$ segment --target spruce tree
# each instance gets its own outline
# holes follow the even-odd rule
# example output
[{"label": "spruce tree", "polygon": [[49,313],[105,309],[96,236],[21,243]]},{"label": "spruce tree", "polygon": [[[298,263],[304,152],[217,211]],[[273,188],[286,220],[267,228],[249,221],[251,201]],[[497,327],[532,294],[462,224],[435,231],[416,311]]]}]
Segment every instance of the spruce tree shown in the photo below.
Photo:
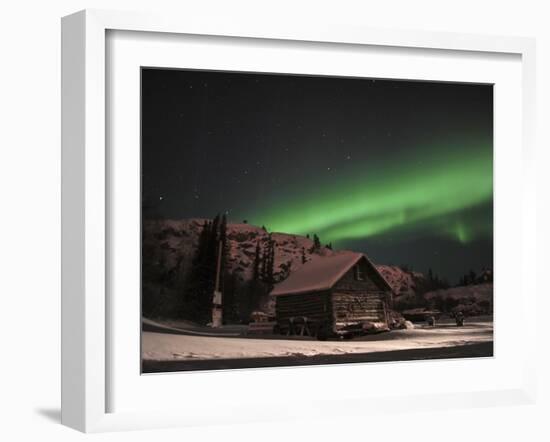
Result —
[{"label": "spruce tree", "polygon": [[261,263],[260,248],[260,244],[258,240],[256,244],[256,245],[254,261],[253,266],[253,274],[252,279],[257,282],[260,278],[260,267]]},{"label": "spruce tree", "polygon": [[266,243],[263,248],[261,270],[260,275],[260,279],[264,282],[269,285],[273,284],[274,280],[273,276],[274,270],[274,258],[275,250],[274,252],[275,243],[270,234]]},{"label": "spruce tree", "polygon": [[267,281],[270,286],[274,283],[274,272],[275,250],[275,242],[272,240],[270,240],[269,257],[269,262],[267,271],[268,271],[267,277]]},{"label": "spruce tree", "polygon": [[220,216],[216,215],[211,224],[208,234],[205,271],[206,273],[204,279],[204,287],[201,295],[200,306],[201,315],[205,317],[209,316],[212,305],[212,300],[215,284],[218,251],[219,245],[219,238]]},{"label": "spruce tree", "polygon": [[258,304],[259,300],[265,292],[263,280],[265,280],[267,269],[267,257],[266,250],[260,244],[259,239],[256,244],[252,278],[246,285],[244,289],[241,293],[241,301],[239,304],[239,315],[242,321],[248,323],[250,319],[250,315],[252,311]]},{"label": "spruce tree", "polygon": [[260,272],[260,279],[265,282],[267,282],[267,268],[269,264],[269,239],[264,245],[262,249],[262,260]]},{"label": "spruce tree", "polygon": [[218,241],[218,249],[220,244],[222,249],[221,252],[222,253],[221,260],[220,277],[220,281],[223,287],[223,282],[228,271],[227,259],[230,252],[230,246],[229,242],[227,238],[227,218],[225,214],[222,217],[220,224]]},{"label": "spruce tree", "polygon": [[314,244],[314,248],[316,251],[320,250],[321,246],[320,240],[317,234],[314,234],[313,238]]},{"label": "spruce tree", "polygon": [[204,307],[203,302],[207,289],[209,272],[208,259],[208,253],[209,239],[211,235],[211,224],[205,220],[200,233],[198,243],[192,262],[192,268],[189,273],[184,294],[184,302],[182,308],[181,316],[189,319],[198,320],[202,320],[204,315]]},{"label": "spruce tree", "polygon": [[477,281],[477,277],[476,273],[472,270],[470,270],[469,275],[469,279],[472,285],[475,285]]},{"label": "spruce tree", "polygon": [[235,318],[237,309],[237,302],[238,302],[236,294],[238,284],[235,275],[229,272],[228,258],[230,254],[230,244],[227,235],[227,216],[225,213],[221,219],[219,231],[218,246],[221,246],[220,286],[220,289],[223,294],[223,300],[224,320],[231,320]]}]

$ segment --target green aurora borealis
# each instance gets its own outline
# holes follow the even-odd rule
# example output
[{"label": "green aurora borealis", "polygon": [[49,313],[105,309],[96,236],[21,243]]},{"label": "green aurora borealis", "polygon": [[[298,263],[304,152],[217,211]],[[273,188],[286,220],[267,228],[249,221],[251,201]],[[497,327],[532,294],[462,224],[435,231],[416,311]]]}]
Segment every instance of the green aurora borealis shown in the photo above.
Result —
[{"label": "green aurora borealis", "polygon": [[483,235],[492,235],[492,223],[490,219],[483,220],[476,217],[464,216],[464,212],[492,201],[493,184],[492,163],[492,149],[489,143],[476,143],[468,142],[451,149],[439,150],[435,148],[425,151],[415,150],[413,155],[401,159],[395,164],[377,160],[368,166],[355,165],[306,192],[282,192],[292,196],[249,215],[256,224],[269,226],[269,230],[301,234],[316,233],[325,241],[336,243],[346,240],[403,232],[428,230],[433,234],[450,237],[463,244]]},{"label": "green aurora borealis", "polygon": [[323,244],[331,243],[335,248],[364,252],[376,263],[403,265],[425,273],[430,269],[450,281],[456,281],[471,269],[477,271],[493,265],[493,86],[489,84],[457,83],[336,77],[143,68],[142,73],[142,198],[145,218],[209,218],[225,213],[230,223],[244,223],[266,227],[269,231],[300,235],[317,234]]}]

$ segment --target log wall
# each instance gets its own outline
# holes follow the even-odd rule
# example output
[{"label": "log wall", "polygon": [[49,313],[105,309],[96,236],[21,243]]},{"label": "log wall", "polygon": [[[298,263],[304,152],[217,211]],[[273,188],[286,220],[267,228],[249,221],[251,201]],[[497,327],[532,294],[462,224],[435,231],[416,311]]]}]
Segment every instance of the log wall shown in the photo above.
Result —
[{"label": "log wall", "polygon": [[385,296],[385,292],[372,292],[368,293],[355,291],[353,292],[336,292],[332,294],[332,305],[334,326],[336,330],[354,325],[359,325],[368,322],[382,322],[387,323],[386,310],[384,303]]},{"label": "log wall", "polygon": [[332,312],[330,300],[330,292],[314,292],[312,293],[283,295],[276,296],[276,318],[280,328],[284,330],[291,317],[295,319],[303,317],[307,317],[310,322],[319,324],[322,323],[330,322],[332,318]]}]

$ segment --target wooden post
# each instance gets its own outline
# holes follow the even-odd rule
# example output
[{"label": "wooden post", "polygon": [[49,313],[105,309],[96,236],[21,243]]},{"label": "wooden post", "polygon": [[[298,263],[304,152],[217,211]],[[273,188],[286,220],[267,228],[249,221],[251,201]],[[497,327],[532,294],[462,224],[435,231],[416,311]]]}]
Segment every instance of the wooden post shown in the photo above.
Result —
[{"label": "wooden post", "polygon": [[215,289],[216,292],[219,291],[220,282],[221,262],[222,254],[222,250],[223,246],[222,241],[219,241],[219,246],[217,260],[216,274]]},{"label": "wooden post", "polygon": [[219,247],[218,251],[216,271],[215,284],[215,288],[213,297],[212,318],[212,327],[217,328],[222,326],[223,317],[223,313],[222,294],[220,290],[221,264],[222,253],[223,245],[222,241],[219,241]]}]

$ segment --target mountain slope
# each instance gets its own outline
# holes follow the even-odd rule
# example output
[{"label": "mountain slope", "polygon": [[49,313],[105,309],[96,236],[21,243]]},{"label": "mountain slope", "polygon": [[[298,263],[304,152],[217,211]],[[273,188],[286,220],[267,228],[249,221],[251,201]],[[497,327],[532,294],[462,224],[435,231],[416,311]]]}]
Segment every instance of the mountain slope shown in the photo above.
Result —
[{"label": "mountain slope", "polygon": [[[144,221],[142,228],[142,279],[144,312],[155,312],[160,315],[167,311],[174,311],[174,304],[181,298],[186,279],[193,266],[193,260],[205,222],[211,220],[199,219],[187,219],[183,220],[160,220]],[[309,261],[316,255],[329,256],[337,252],[325,247],[314,249],[314,241],[304,236],[273,232],[269,233],[261,227],[247,224],[227,224],[227,241],[226,270],[234,279],[233,287],[243,287],[252,279],[257,244],[262,252],[267,246],[270,239],[274,242],[274,256],[273,277],[275,283],[282,281]],[[418,283],[424,279],[423,274],[407,271],[395,266],[377,265],[378,269],[391,286],[396,296],[407,295],[414,295]],[[264,297],[257,303],[257,307],[269,310],[273,307],[272,299]]]},{"label": "mountain slope", "polygon": [[[184,269],[189,269],[193,256],[198,244],[199,235],[204,224],[205,219],[190,219],[188,220],[169,220],[147,221],[143,223],[143,246],[150,254],[152,259],[162,263],[169,270],[180,266]],[[227,224],[227,230],[228,246],[227,269],[235,274],[242,281],[251,280],[256,247],[258,243],[262,248],[269,239],[269,233],[259,227],[247,224]],[[283,279],[289,272],[293,272],[302,266],[303,255],[307,262],[311,257],[314,243],[311,239],[301,236],[282,233],[272,233],[271,238],[275,244],[274,277],[277,282]],[[333,253],[330,249],[323,247],[315,253],[324,255]]]},{"label": "mountain slope", "polygon": [[[178,263],[183,264],[184,268],[188,268],[198,243],[198,239],[205,219],[189,219],[187,220],[164,220],[146,221],[143,225],[143,246],[156,254],[156,259],[162,261],[168,269],[176,267]],[[241,280],[247,280],[251,278],[256,246],[257,242],[262,247],[269,240],[269,233],[260,227],[247,224],[227,224],[227,234],[229,246],[228,261],[228,270],[236,273]],[[335,253],[330,249],[323,247],[318,251],[312,253],[313,240],[302,236],[275,232],[270,235],[275,244],[275,257],[274,272],[276,281],[280,281],[290,272],[294,272],[302,266],[303,254],[308,262],[313,254],[328,255]],[[413,294],[418,280],[424,278],[423,274],[417,272],[405,271],[396,266],[375,265],[391,286],[396,294]]]}]

